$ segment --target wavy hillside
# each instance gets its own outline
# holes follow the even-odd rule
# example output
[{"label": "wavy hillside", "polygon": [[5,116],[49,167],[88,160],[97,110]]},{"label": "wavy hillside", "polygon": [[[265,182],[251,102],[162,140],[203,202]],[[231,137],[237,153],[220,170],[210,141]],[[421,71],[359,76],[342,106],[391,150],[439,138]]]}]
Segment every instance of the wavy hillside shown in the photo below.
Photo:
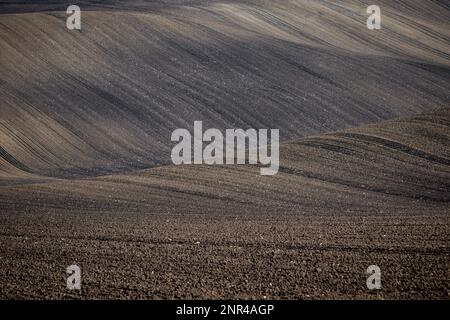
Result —
[{"label": "wavy hillside", "polygon": [[234,212],[267,213],[331,213],[335,214],[354,212],[376,213],[388,210],[397,211],[415,206],[419,208],[442,206],[439,211],[447,212],[450,196],[450,108],[410,118],[390,121],[287,142],[281,145],[279,174],[271,177],[260,176],[258,167],[247,165],[197,165],[169,166],[80,180],[60,180],[3,189],[2,203],[26,207],[33,201],[33,206],[45,208],[47,203],[66,205],[66,201],[72,204],[67,210],[84,210],[91,207],[115,212],[123,210],[128,211],[183,214],[200,213],[230,214]]},{"label": "wavy hillside", "polygon": [[[0,296],[39,298],[43,291],[48,298],[76,297],[93,298],[309,298],[447,298],[448,280],[450,176],[450,108],[428,114],[287,142],[281,146],[282,166],[276,176],[260,176],[258,168],[247,166],[168,166],[130,173],[78,180],[64,180],[0,188],[1,259],[0,278],[5,281],[0,290]],[[66,292],[55,276],[74,261],[84,269],[82,295]],[[374,262],[384,270],[383,291],[373,295],[364,286],[364,270]],[[28,290],[39,286],[39,291]]]},{"label": "wavy hillside", "polygon": [[[203,120],[206,126],[218,128],[282,128],[281,138],[285,140],[418,113],[448,105],[450,89],[448,7],[437,2],[414,2],[412,7],[401,2],[383,2],[383,30],[372,32],[365,27],[366,5],[356,1],[332,3],[327,1],[269,1],[181,2],[164,6],[162,2],[104,2],[103,8],[86,5],[87,10],[82,12],[82,32],[66,30],[65,14],[58,11],[0,14],[0,78],[1,114],[0,131],[3,163],[13,158],[16,167],[29,173],[55,177],[90,176],[163,164],[170,160],[170,133],[176,128],[191,128],[194,120]],[[19,2],[6,5],[4,11],[49,10],[43,2],[28,6]]]},{"label": "wavy hillside", "polygon": [[[66,29],[66,1],[18,1],[0,3],[0,298],[123,298],[156,299],[160,298],[291,299],[325,298],[352,299],[448,299],[450,291],[448,279],[450,244],[450,6],[443,1],[378,1],[382,11],[382,30],[370,31],[366,26],[368,0],[313,1],[307,0],[182,0],[78,1],[82,9],[82,30],[73,32]],[[171,165],[171,132],[178,128],[191,129],[196,120],[202,120],[204,128],[281,129],[280,168],[275,176],[262,176],[257,165]],[[66,290],[66,267],[76,263],[82,269],[82,292]],[[366,288],[366,267],[376,264],[382,269],[382,290],[371,291]]]}]

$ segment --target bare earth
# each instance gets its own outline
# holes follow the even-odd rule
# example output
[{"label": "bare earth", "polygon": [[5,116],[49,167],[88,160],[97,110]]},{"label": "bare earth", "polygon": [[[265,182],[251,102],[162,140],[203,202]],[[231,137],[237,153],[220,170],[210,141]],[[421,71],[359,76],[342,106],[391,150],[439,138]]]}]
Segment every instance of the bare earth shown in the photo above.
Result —
[{"label": "bare earth", "polygon": [[[365,27],[365,1],[198,1],[128,1],[126,5],[117,1],[81,1],[83,30],[70,32],[65,28],[65,3],[14,1],[0,7],[0,299],[112,299],[244,298],[265,299],[450,299],[450,7],[437,1],[382,2],[383,30],[372,32]],[[274,176],[261,176],[257,166],[243,165],[170,165],[171,133],[175,128],[192,128],[194,120],[202,120],[207,128],[280,128],[280,172]],[[82,269],[82,292],[66,290],[66,266],[77,263]],[[382,290],[371,291],[366,288],[366,268],[372,264],[382,268]]]}]

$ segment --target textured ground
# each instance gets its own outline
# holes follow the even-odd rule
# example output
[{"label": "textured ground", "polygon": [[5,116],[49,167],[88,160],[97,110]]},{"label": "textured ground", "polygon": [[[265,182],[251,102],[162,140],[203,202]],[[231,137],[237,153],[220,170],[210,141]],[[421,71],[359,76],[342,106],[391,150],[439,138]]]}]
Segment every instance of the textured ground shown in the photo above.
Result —
[{"label": "textured ground", "polygon": [[205,127],[223,128],[282,128],[280,135],[283,140],[419,113],[447,105],[449,100],[449,10],[434,2],[411,11],[408,5],[400,3],[397,7],[386,4],[384,27],[380,32],[370,32],[365,26],[365,6],[357,2],[349,2],[343,7],[324,2],[308,1],[247,3],[234,1],[171,8],[161,13],[114,10],[82,12],[82,31],[67,31],[64,12],[6,14],[0,15],[0,62],[2,109],[0,129],[2,147],[28,171],[48,176],[76,176],[106,173],[126,169],[142,168],[168,162],[171,148],[170,134],[176,128],[191,128],[194,120],[203,120]]},{"label": "textured ground", "polygon": [[[0,298],[392,298],[448,299],[450,290],[450,98],[450,8],[437,1],[381,1],[384,29],[374,32],[365,28],[365,1],[154,1],[106,2],[101,6],[95,1],[82,1],[82,31],[67,31],[63,6],[41,2],[13,1],[0,7]],[[174,128],[191,128],[194,120],[203,120],[206,128],[279,128],[282,140],[279,174],[261,177],[256,166],[170,166],[171,133]],[[65,289],[65,268],[74,262],[82,268],[83,290],[75,295]],[[374,263],[382,269],[383,290],[374,293],[367,290],[365,269]]]}]

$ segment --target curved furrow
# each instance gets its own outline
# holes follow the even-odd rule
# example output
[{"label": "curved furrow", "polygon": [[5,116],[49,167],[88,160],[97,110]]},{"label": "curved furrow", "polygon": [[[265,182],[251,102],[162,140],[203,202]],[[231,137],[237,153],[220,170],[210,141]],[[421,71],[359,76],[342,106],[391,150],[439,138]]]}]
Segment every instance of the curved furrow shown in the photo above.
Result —
[{"label": "curved furrow", "polygon": [[[191,128],[195,120],[202,120],[206,126],[217,128],[281,128],[281,139],[287,140],[413,114],[448,105],[450,88],[448,45],[449,34],[444,21],[450,12],[436,2],[414,3],[414,11],[402,2],[382,2],[384,16],[383,29],[372,33],[365,28],[365,3],[358,1],[233,1],[213,2],[191,1],[127,3],[126,7],[115,1],[105,2],[102,6],[90,1],[82,2],[82,31],[67,31],[65,24],[65,14],[38,2],[31,11],[52,10],[41,13],[0,14],[0,109],[0,146],[33,174],[54,177],[92,176],[170,163],[171,133],[176,128]],[[7,5],[3,12],[22,12],[27,3],[18,1]]]}]

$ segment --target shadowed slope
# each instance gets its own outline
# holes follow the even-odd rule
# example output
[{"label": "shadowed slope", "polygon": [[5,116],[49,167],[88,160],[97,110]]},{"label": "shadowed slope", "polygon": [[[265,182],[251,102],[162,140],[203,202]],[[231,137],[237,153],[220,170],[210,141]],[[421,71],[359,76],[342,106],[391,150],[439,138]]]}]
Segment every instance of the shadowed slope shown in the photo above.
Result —
[{"label": "shadowed slope", "polygon": [[72,181],[61,181],[2,189],[2,201],[7,209],[9,205],[27,210],[45,210],[47,203],[72,211],[97,209],[118,212],[129,211],[182,214],[189,213],[216,213],[229,214],[233,212],[266,213],[325,213],[334,214],[354,212],[372,212],[407,211],[413,206],[416,213],[423,208],[439,208],[438,212],[447,207],[450,199],[450,108],[435,111],[430,114],[342,131],[286,143],[281,145],[280,172],[274,176],[260,176],[258,167],[245,165],[194,165],[168,166],[130,173]]},{"label": "shadowed slope", "polygon": [[321,1],[256,1],[252,2],[230,1],[161,7],[157,12],[145,12],[146,1],[136,5],[144,12],[125,11],[115,3],[111,11],[97,10],[83,12],[81,32],[66,30],[65,14],[57,12],[46,13],[0,14],[0,94],[1,98],[0,145],[3,151],[0,171],[12,173],[10,165],[29,173],[54,177],[89,176],[165,164],[170,160],[170,134],[176,128],[191,128],[194,120],[204,120],[205,127],[226,128],[281,128],[281,139],[286,140],[416,113],[448,105],[450,88],[448,49],[449,30],[446,26],[449,10],[435,2],[414,2],[415,10],[409,10],[401,1],[394,4],[384,3],[385,20],[381,32],[369,32],[365,26],[365,4],[353,1],[332,3]]}]

